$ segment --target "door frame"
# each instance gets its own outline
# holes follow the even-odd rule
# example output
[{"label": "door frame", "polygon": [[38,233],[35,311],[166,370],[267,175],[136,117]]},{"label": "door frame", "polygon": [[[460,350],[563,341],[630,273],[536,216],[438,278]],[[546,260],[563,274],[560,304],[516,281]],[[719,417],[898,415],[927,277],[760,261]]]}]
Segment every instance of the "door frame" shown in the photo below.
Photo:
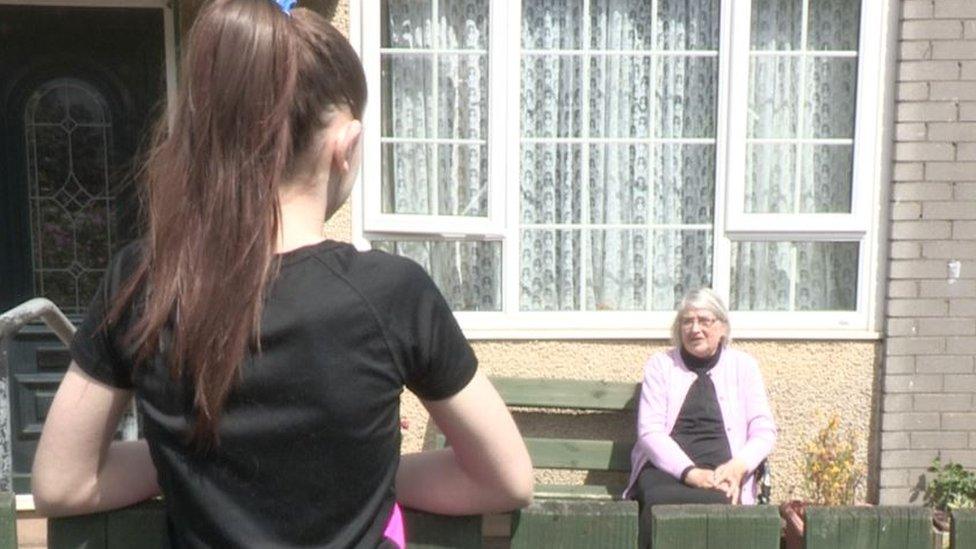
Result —
[{"label": "door frame", "polygon": [[[172,124],[177,96],[177,38],[175,28],[175,18],[173,4],[170,0],[0,0],[1,5],[49,7],[95,7],[99,8],[152,9],[161,9],[163,14],[164,57],[166,106],[167,118]],[[32,495],[28,494],[19,494],[15,496],[17,511],[34,511],[35,507]]]}]

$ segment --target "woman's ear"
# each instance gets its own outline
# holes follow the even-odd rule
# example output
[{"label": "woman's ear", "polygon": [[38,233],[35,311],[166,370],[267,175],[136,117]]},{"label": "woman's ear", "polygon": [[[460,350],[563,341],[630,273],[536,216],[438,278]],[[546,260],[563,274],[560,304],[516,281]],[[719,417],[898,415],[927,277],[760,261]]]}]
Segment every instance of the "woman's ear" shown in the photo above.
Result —
[{"label": "woman's ear", "polygon": [[362,124],[357,120],[353,119],[344,124],[342,128],[337,132],[333,154],[334,164],[343,175],[356,168],[355,164],[363,129]]}]

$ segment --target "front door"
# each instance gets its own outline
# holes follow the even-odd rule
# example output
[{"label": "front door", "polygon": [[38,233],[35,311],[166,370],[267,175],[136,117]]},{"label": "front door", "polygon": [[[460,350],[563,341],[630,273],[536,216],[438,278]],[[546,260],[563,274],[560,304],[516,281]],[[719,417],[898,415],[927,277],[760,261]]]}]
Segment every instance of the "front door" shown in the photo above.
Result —
[{"label": "front door", "polygon": [[[163,9],[81,8],[0,5],[0,312],[33,296],[51,298],[74,322],[79,322],[113,252],[137,235],[136,218],[137,205],[132,182],[134,153],[148,140],[149,124],[162,107],[165,86]],[[40,428],[59,380],[69,361],[67,352],[47,329],[37,326],[27,326],[9,346],[10,404],[14,488],[19,492],[28,492],[30,467]]]}]

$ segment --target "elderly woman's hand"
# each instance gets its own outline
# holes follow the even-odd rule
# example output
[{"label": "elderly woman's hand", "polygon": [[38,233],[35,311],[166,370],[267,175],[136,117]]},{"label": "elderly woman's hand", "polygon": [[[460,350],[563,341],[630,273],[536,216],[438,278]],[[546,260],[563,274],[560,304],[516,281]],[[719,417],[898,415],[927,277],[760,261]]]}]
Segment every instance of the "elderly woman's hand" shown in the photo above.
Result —
[{"label": "elderly woman's hand", "polygon": [[711,489],[716,488],[716,484],[713,470],[700,468],[693,468],[685,475],[684,480],[685,484],[695,488]]},{"label": "elderly woman's hand", "polygon": [[714,481],[716,486],[724,491],[732,504],[738,504],[743,478],[747,472],[747,467],[743,461],[734,458],[721,465],[715,470]]}]

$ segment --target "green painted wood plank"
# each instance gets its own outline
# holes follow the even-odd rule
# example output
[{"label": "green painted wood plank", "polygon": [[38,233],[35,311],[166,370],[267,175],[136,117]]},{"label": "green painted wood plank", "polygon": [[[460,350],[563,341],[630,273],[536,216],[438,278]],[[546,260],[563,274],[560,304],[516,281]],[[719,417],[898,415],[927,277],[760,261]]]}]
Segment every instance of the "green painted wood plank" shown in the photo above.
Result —
[{"label": "green painted wood plank", "polygon": [[172,546],[169,537],[165,507],[161,500],[155,500],[107,513],[106,535],[108,549],[126,549],[136,547],[151,549],[168,549]]},{"label": "green painted wood plank", "polygon": [[651,546],[656,549],[669,549],[673,548],[690,549],[709,549],[707,532],[708,518],[698,510],[685,505],[658,505],[651,508]]},{"label": "green painted wood plank", "polygon": [[636,409],[640,385],[635,383],[555,379],[491,378],[492,382],[508,406],[618,411]]},{"label": "green painted wood plank", "polygon": [[15,498],[14,494],[10,492],[0,492],[0,549],[17,549],[17,520]]},{"label": "green painted wood plank", "polygon": [[469,516],[449,516],[437,515],[409,509],[404,509],[404,525],[409,549],[440,549],[457,548],[461,549],[478,548],[482,547],[482,519],[481,515]]},{"label": "green painted wood plank", "polygon": [[931,544],[931,518],[929,509],[915,506],[857,506],[849,507],[808,507],[806,511],[806,521],[805,536],[807,549],[927,549]]},{"label": "green painted wood plank", "polygon": [[576,549],[631,548],[637,545],[637,503],[632,501],[603,502],[542,500],[534,502],[529,506],[513,514],[511,549]]},{"label": "green painted wood plank", "polygon": [[961,549],[969,547],[976,547],[976,509],[957,509],[952,511],[951,536],[951,547],[954,549]]},{"label": "green painted wood plank", "polygon": [[[630,453],[633,446],[633,442],[577,439],[552,439],[527,437],[524,440],[535,468],[573,469],[628,472],[630,468]],[[444,448],[447,442],[443,435],[436,435],[434,448]]]},{"label": "green painted wood plank", "polygon": [[537,498],[545,498],[552,499],[556,498],[571,499],[585,499],[597,501],[605,501],[620,500],[624,487],[623,485],[616,486],[612,485],[569,485],[547,484],[537,484],[534,489],[534,496]]},{"label": "green painted wood plank", "polygon": [[98,513],[86,515],[47,519],[47,535],[48,549],[107,549],[107,513]]}]

